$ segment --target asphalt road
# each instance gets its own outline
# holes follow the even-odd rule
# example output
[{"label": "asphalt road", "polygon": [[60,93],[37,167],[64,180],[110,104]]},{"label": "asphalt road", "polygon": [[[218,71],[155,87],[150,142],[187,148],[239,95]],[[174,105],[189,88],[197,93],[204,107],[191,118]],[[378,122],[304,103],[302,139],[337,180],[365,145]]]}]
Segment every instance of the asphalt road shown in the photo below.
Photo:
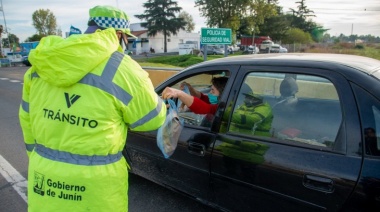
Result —
[{"label": "asphalt road", "polygon": [[[27,211],[27,194],[26,190],[27,178],[27,166],[28,160],[26,154],[21,130],[18,117],[18,111],[21,100],[23,81],[23,76],[28,67],[21,66],[15,67],[1,67],[0,70],[0,212],[5,211],[13,211],[20,212]],[[129,182],[129,212],[151,211],[160,212],[174,212],[178,211],[185,212],[196,211],[200,212],[213,211],[212,209],[187,197],[175,193],[163,187],[157,185],[140,177],[134,175],[130,175]]]}]

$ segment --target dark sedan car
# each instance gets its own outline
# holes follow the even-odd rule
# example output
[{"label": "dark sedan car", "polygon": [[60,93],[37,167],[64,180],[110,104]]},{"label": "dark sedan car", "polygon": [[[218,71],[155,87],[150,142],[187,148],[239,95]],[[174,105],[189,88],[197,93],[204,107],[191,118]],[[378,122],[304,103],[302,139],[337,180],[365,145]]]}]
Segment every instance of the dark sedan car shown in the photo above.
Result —
[{"label": "dark sedan car", "polygon": [[[176,150],[169,159],[165,159],[157,146],[156,139],[157,131],[147,132],[129,132],[127,142],[125,155],[131,167],[130,172],[141,176],[220,210],[227,211],[380,211],[380,61],[364,57],[334,54],[262,54],[221,58],[196,65],[179,72],[156,88],[159,95],[166,86],[178,87],[184,80],[206,94],[210,88],[210,82],[213,77],[226,76],[230,78],[220,99],[216,114],[198,115],[186,110],[179,113],[185,122]],[[251,92],[257,94],[270,106],[273,117],[269,134],[260,134],[255,126],[250,128],[236,127],[233,117],[235,112],[243,104],[244,94]]]},{"label": "dark sedan car", "polygon": [[26,66],[31,66],[31,64],[28,59],[28,56],[23,56],[22,63]]}]

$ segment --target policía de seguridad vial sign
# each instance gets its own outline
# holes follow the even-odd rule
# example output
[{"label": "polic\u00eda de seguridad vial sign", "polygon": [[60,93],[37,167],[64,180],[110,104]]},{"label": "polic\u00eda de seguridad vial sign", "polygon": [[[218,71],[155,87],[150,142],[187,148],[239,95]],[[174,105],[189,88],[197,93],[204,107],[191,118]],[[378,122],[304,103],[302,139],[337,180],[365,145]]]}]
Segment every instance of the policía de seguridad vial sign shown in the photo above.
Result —
[{"label": "polic\u00eda de seguridad vial sign", "polygon": [[232,40],[231,29],[225,28],[201,28],[201,44],[229,44],[233,43],[231,42]]}]

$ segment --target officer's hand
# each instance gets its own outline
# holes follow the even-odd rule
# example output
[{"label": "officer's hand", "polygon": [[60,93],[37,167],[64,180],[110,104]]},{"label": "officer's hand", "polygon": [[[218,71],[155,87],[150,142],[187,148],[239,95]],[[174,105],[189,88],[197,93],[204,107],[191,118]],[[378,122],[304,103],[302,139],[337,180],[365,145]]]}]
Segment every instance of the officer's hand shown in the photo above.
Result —
[{"label": "officer's hand", "polygon": [[166,87],[162,93],[162,98],[165,99],[174,98],[178,98],[179,95],[181,91],[180,90],[169,87]]}]

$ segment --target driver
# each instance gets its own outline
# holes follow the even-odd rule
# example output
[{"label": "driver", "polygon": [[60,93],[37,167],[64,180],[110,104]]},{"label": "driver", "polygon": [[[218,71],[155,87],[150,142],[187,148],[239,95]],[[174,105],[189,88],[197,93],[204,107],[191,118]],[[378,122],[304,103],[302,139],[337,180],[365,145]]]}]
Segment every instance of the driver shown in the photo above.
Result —
[{"label": "driver", "polygon": [[[215,96],[218,101],[223,91],[228,80],[228,77],[219,77],[217,78],[213,78],[211,81],[212,84],[210,92],[211,95],[206,95],[198,91],[192,93],[195,95],[188,94],[181,90],[169,87],[166,87],[162,93],[162,98],[165,99],[173,98],[177,98],[183,102],[191,111],[197,114],[215,114],[219,104],[212,104],[211,101],[210,96],[214,97]],[[190,94],[192,87],[188,83],[185,84],[189,86]]]}]

